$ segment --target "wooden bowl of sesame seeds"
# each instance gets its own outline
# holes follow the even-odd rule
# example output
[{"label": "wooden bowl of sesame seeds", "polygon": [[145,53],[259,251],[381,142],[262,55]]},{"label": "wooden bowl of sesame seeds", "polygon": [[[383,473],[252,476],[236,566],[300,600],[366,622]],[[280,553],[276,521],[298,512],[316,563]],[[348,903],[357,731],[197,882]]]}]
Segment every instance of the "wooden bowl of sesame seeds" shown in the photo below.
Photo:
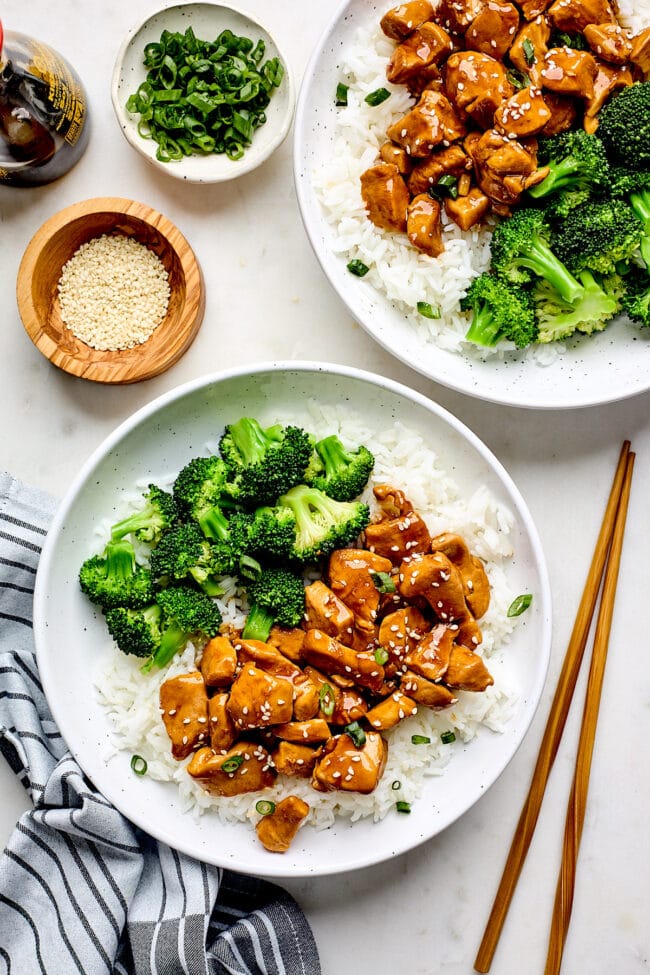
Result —
[{"label": "wooden bowl of sesame seeds", "polygon": [[24,326],[33,343],[54,365],[75,376],[97,382],[123,384],[151,378],[173,366],[190,346],[201,324],[205,307],[204,283],[199,264],[187,240],[168,218],[146,205],[126,199],[109,197],[86,200],[64,209],[47,220],[30,240],[20,264],[17,281],[17,303]]}]

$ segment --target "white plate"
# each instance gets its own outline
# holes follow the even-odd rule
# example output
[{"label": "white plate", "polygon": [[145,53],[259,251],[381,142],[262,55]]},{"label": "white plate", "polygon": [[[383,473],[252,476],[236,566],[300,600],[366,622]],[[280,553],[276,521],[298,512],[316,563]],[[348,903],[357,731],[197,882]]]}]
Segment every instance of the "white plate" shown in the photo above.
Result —
[{"label": "white plate", "polygon": [[[567,352],[550,365],[541,367],[519,352],[508,353],[506,359],[490,358],[487,362],[463,353],[445,350],[424,338],[392,303],[369,284],[346,271],[346,259],[333,253],[333,229],[328,223],[313,187],[313,174],[332,153],[336,120],[342,109],[335,106],[335,89],[341,78],[341,58],[360,28],[370,34],[391,4],[388,0],[349,0],[341,4],[313,53],[304,76],[298,100],[294,130],[294,164],[297,193],[304,224],[314,250],[330,282],[357,321],[389,352],[427,377],[460,392],[502,404],[541,409],[566,409],[618,401],[650,388],[650,329],[643,329],[623,319],[610,323],[605,331],[593,337],[583,337],[567,343]],[[435,275],[435,258],[431,266]]]},{"label": "white plate", "polygon": [[[200,859],[252,874],[287,876],[330,874],[375,863],[407,850],[439,832],[465,812],[496,779],[516,751],[530,723],[543,687],[550,650],[550,594],[544,557],[532,518],[510,477],[486,447],[452,415],[419,394],[389,380],[349,368],[309,363],[278,363],[203,378],[165,394],[127,420],[100,446],[82,469],[59,509],[45,543],[36,580],[34,626],[38,661],[47,699],[65,740],[91,781],[132,821],[161,840]],[[212,813],[197,819],[181,812],[176,786],[134,776],[125,753],[106,761],[112,750],[108,720],[96,700],[92,677],[115,651],[107,637],[104,621],[78,589],[78,572],[81,561],[96,550],[95,528],[103,517],[111,518],[138,479],[156,480],[174,473],[220,433],[225,423],[246,412],[270,423],[304,410],[309,399],[328,405],[347,403],[362,419],[379,428],[398,419],[427,438],[464,495],[484,483],[515,515],[512,537],[515,555],[506,572],[513,592],[533,592],[533,604],[519,622],[508,650],[508,675],[520,691],[512,719],[501,735],[485,730],[467,745],[456,744],[456,751],[443,776],[426,780],[423,798],[415,803],[410,817],[390,812],[381,823],[342,821],[323,833],[307,827],[300,831],[289,852],[281,856],[264,851],[249,823],[223,827]]]},{"label": "white plate", "polygon": [[[114,111],[125,138],[149,162],[161,171],[176,178],[195,183],[215,183],[230,180],[253,170],[268,158],[281,144],[289,131],[294,108],[294,88],[289,65],[269,31],[255,18],[236,5],[217,3],[200,2],[176,4],[161,9],[134,27],[127,35],[118,53],[113,72],[111,94]],[[145,44],[159,41],[163,30],[184,32],[190,25],[199,39],[213,40],[226,28],[238,35],[266,42],[265,60],[278,56],[284,67],[284,75],[280,86],[275,89],[266,112],[267,120],[254,134],[251,144],[240,159],[232,161],[225,154],[193,155],[166,164],[156,159],[157,143],[140,135],[137,128],[139,116],[126,111],[126,101],[146,78],[143,56]]]}]

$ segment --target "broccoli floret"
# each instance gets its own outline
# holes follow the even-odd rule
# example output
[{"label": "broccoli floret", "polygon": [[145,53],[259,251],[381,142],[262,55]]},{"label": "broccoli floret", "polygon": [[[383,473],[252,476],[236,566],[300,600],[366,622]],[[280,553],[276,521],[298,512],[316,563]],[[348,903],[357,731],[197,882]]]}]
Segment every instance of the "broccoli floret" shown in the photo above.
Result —
[{"label": "broccoli floret", "polygon": [[290,628],[298,626],[303,617],[305,605],[305,595],[304,582],[300,576],[284,568],[265,568],[256,580],[248,585],[247,592],[250,605],[250,610],[242,634],[243,638],[266,642],[272,626],[276,623],[284,627]]},{"label": "broccoli floret", "polygon": [[589,198],[593,192],[597,192],[608,184],[609,165],[603,144],[597,136],[580,129],[564,132],[540,141],[538,157],[538,166],[549,166],[550,172],[542,182],[530,188],[527,194],[534,200],[545,200],[551,195],[551,211],[554,216],[562,216]]},{"label": "broccoli floret", "polygon": [[600,202],[588,202],[575,209],[555,228],[552,239],[554,251],[574,275],[583,270],[590,270],[605,275],[616,273],[617,265],[630,259],[640,243],[644,228],[630,206],[619,200],[607,200]]},{"label": "broccoli floret", "polygon": [[216,636],[223,620],[217,604],[204,593],[184,585],[161,590],[156,597],[156,602],[162,613],[161,637],[158,647],[154,650],[150,660],[142,668],[143,672],[148,672],[153,666],[164,667],[182,650],[190,639],[206,640]]},{"label": "broccoli floret", "polygon": [[365,528],[370,520],[369,505],[359,501],[341,502],[331,498],[315,487],[299,484],[279,498],[278,504],[291,509],[296,520],[296,536],[291,555],[300,562],[313,562],[337,548],[352,543]]},{"label": "broccoli floret", "polygon": [[336,500],[343,501],[351,501],[361,494],[367,483],[374,466],[374,456],[365,445],[360,445],[354,449],[347,449],[337,435],[331,435],[315,443],[315,457],[312,461],[305,476],[305,481]]},{"label": "broccoli floret", "polygon": [[292,551],[296,536],[296,522],[294,514],[288,507],[277,506],[262,506],[255,511],[248,527],[248,544],[250,553],[268,560],[279,560],[286,559]]},{"label": "broccoli floret", "polygon": [[640,221],[642,226],[642,234],[639,246],[641,255],[646,267],[650,269],[650,187],[632,193],[629,198],[629,202],[632,209]]},{"label": "broccoli floret", "polygon": [[160,622],[162,617],[162,611],[156,603],[139,609],[133,609],[121,607],[109,609],[106,613],[106,621],[109,632],[123,653],[130,654],[143,658],[150,658],[159,650],[161,638]]},{"label": "broccoli floret", "polygon": [[113,539],[120,539],[128,534],[132,534],[141,541],[156,543],[162,533],[173,525],[177,518],[176,505],[171,494],[161,489],[154,484],[150,484],[144,496],[145,505],[141,508],[112,526],[111,535]]},{"label": "broccoli floret", "polygon": [[196,521],[206,538],[225,540],[228,535],[228,513],[236,507],[232,497],[236,490],[229,479],[228,468],[222,459],[215,455],[193,458],[179,473],[173,485],[173,495],[181,516]]},{"label": "broccoli floret", "polygon": [[164,585],[190,578],[194,580],[207,595],[214,596],[222,594],[223,590],[215,577],[218,566],[213,549],[196,524],[191,522],[175,527],[162,535],[158,544],[151,554],[150,566],[153,577]]},{"label": "broccoli floret", "polygon": [[629,274],[625,279],[626,290],[622,300],[622,309],[631,320],[643,326],[650,326],[650,274],[644,269],[634,266]]},{"label": "broccoli floret", "polygon": [[650,169],[637,169],[629,168],[629,160],[627,165],[616,165],[610,167],[609,196],[628,199],[632,193],[650,191]]},{"label": "broccoli floret", "polygon": [[624,88],[608,101],[599,114],[598,133],[612,162],[628,166],[632,161],[635,166],[646,167],[650,166],[650,81],[644,81]]},{"label": "broccoli floret", "polygon": [[491,240],[492,270],[498,275],[513,283],[528,283],[536,277],[547,281],[566,302],[573,303],[581,297],[582,287],[552,250],[550,245],[551,231],[546,217],[542,211],[530,208],[522,208],[500,222],[494,230]]},{"label": "broccoli floret", "polygon": [[260,506],[274,503],[280,495],[301,481],[311,457],[312,445],[310,436],[300,427],[275,425],[264,430],[256,419],[245,417],[227,426],[219,444],[221,455],[236,485],[240,502],[249,506]]},{"label": "broccoli floret", "polygon": [[79,575],[80,586],[85,595],[104,609],[121,606],[134,608],[145,606],[153,600],[154,588],[152,574],[147,568],[137,565],[133,546],[126,538],[109,542],[102,554],[91,557],[82,564]]},{"label": "broccoli floret", "polygon": [[620,310],[623,290],[622,280],[616,275],[606,278],[600,283],[591,272],[584,270],[578,276],[583,288],[583,297],[573,305],[563,301],[546,282],[540,282],[536,287],[534,292],[540,344],[567,338],[576,331],[588,334],[604,329],[607,323]]},{"label": "broccoli floret", "polygon": [[521,285],[511,283],[486,271],[473,280],[469,287],[466,295],[461,301],[461,310],[472,312],[472,319],[465,338],[469,341],[482,346],[493,347],[503,340],[511,341],[519,348],[524,348],[537,340],[537,329],[530,290]]}]

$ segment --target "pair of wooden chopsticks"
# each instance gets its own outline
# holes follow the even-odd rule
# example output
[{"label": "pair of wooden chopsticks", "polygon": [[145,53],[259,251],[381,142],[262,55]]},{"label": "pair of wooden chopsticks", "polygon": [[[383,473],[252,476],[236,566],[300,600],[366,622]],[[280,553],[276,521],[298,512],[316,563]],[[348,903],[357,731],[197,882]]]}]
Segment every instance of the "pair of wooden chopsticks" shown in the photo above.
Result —
[{"label": "pair of wooden chopsticks", "polygon": [[629,441],[624,441],[607,505],[547,722],[528,794],[523,806],[492,909],[474,965],[476,972],[488,973],[517,882],[535,829],[549,775],[558,750],[574,691],[601,585],[602,589],[573,781],[566,816],[562,860],[556,892],[545,971],[545,975],[558,975],[571,914],[577,859],[584,821],[590,770],[622,548],[634,460]]}]

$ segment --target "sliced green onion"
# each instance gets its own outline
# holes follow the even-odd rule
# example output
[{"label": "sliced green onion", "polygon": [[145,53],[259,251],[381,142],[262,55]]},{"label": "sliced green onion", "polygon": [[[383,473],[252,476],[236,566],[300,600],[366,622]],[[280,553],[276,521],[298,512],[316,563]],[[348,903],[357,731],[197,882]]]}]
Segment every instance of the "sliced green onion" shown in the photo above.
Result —
[{"label": "sliced green onion", "polygon": [[379,647],[375,649],[373,656],[375,660],[379,665],[383,666],[389,659],[389,654],[387,650],[383,647]]},{"label": "sliced green onion", "polygon": [[275,803],[269,800],[260,800],[256,803],[255,808],[258,814],[262,816],[266,816],[272,814],[276,809]]},{"label": "sliced green onion", "polygon": [[364,100],[367,104],[373,107],[380,105],[390,97],[390,92],[386,89],[381,87],[367,94]]},{"label": "sliced green onion", "polygon": [[245,555],[240,558],[239,567],[240,575],[247,579],[253,580],[258,579],[262,572],[262,566],[258,561],[250,556]]},{"label": "sliced green onion", "polygon": [[391,784],[391,788],[393,791],[397,791],[401,788],[401,784],[400,780],[394,780]]},{"label": "sliced green onion", "polygon": [[362,747],[366,741],[366,736],[365,732],[358,722],[354,721],[344,727],[344,731],[352,740],[356,748]]},{"label": "sliced green onion", "polygon": [[224,761],[220,766],[221,770],[229,774],[234,773],[244,762],[244,755],[234,755]]},{"label": "sliced green onion", "polygon": [[513,600],[507,611],[507,618],[516,617],[524,613],[531,605],[533,597],[529,592],[525,594],[521,594]]},{"label": "sliced green onion", "polygon": [[349,86],[343,83],[339,82],[336,87],[335,106],[347,106],[348,102],[348,98]]},{"label": "sliced green onion", "polygon": [[394,581],[390,574],[385,572],[372,572],[371,570],[370,575],[372,580],[378,592],[385,594],[395,593],[396,589],[396,586]]},{"label": "sliced green onion", "polygon": [[333,690],[330,684],[326,683],[322,685],[319,696],[320,709],[328,717],[333,714],[335,707],[335,699]]},{"label": "sliced green onion", "polygon": [[441,315],[440,307],[433,307],[430,303],[423,301],[417,301],[417,310],[423,317],[431,319],[440,319]]},{"label": "sliced green onion", "polygon": [[348,271],[358,277],[363,277],[368,273],[369,267],[361,261],[356,259],[348,261],[347,268]]},{"label": "sliced green onion", "polygon": [[509,69],[507,72],[507,78],[516,89],[521,90],[530,85],[530,78],[522,72],[515,69]]},{"label": "sliced green onion", "polygon": [[536,59],[534,46],[533,45],[529,38],[525,38],[522,44],[522,48],[524,56],[526,63],[529,67],[533,65]]},{"label": "sliced green onion", "polygon": [[446,174],[441,176],[436,185],[443,188],[452,199],[456,199],[458,196],[458,178],[452,174]]},{"label": "sliced green onion", "polygon": [[395,804],[396,810],[401,813],[407,813],[407,814],[411,812],[411,807],[410,803],[403,801],[397,801]]},{"label": "sliced green onion", "polygon": [[423,735],[415,734],[411,736],[411,742],[416,745],[421,744],[431,744],[431,738]]},{"label": "sliced green onion", "polygon": [[452,731],[443,731],[440,736],[442,744],[450,744],[456,740],[456,734]]},{"label": "sliced green onion", "polygon": [[144,776],[146,774],[148,767],[146,760],[141,755],[134,754],[131,759],[130,766],[134,773],[140,776]]}]

